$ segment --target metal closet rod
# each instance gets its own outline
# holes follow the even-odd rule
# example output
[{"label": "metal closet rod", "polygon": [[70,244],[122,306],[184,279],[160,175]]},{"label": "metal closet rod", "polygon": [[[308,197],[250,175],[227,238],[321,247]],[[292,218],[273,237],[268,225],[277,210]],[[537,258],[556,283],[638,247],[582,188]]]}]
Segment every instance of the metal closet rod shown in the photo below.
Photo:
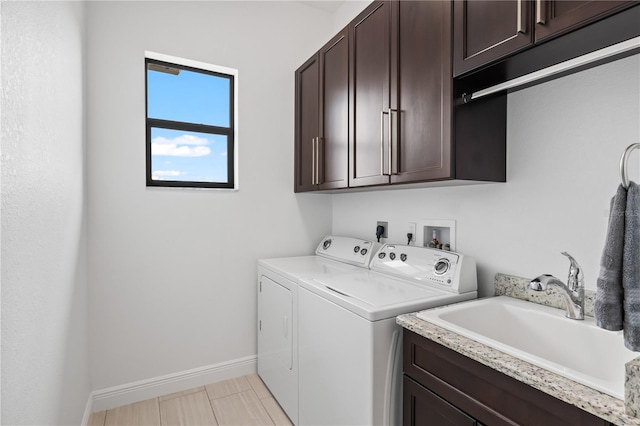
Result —
[{"label": "metal closet rod", "polygon": [[590,53],[560,63],[550,67],[545,68],[485,89],[480,90],[471,94],[466,93],[461,96],[464,103],[498,92],[514,88],[576,68],[597,61],[640,48],[640,36],[635,38],[624,41]]},{"label": "metal closet rod", "polygon": [[632,151],[636,149],[640,149],[640,143],[636,143],[628,146],[625,150],[621,158],[620,163],[620,171],[622,184],[624,188],[629,188],[629,180],[627,174],[626,165],[627,167],[628,158]]}]

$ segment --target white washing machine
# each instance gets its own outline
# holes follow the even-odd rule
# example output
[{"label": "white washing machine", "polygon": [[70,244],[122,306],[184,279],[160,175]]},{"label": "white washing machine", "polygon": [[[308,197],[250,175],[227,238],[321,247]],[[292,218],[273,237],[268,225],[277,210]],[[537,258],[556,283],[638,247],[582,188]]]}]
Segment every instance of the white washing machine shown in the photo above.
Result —
[{"label": "white washing machine", "polygon": [[299,396],[299,425],[401,425],[401,327],[396,324],[395,317],[401,314],[477,298],[476,261],[461,254],[413,246],[387,244],[382,247],[373,258],[369,269],[335,275],[308,277],[299,280],[298,306],[299,318],[298,338]]},{"label": "white washing machine", "polygon": [[327,236],[319,243],[314,256],[307,256],[259,260],[258,265],[258,373],[271,392],[294,424],[298,424],[298,279],[305,277],[325,277],[354,272],[361,270],[367,270],[372,256],[381,245],[370,241],[338,236]]}]

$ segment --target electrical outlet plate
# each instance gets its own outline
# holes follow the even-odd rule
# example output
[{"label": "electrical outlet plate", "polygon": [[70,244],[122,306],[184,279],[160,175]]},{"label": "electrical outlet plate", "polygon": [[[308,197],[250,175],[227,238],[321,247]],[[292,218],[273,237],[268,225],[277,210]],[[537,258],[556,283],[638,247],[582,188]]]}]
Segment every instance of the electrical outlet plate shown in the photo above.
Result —
[{"label": "electrical outlet plate", "polygon": [[[384,232],[381,238],[388,238],[388,234],[389,230],[388,229],[388,222],[386,221],[377,221],[377,226],[375,227],[382,225],[384,228]],[[375,233],[374,234],[375,236]]]}]

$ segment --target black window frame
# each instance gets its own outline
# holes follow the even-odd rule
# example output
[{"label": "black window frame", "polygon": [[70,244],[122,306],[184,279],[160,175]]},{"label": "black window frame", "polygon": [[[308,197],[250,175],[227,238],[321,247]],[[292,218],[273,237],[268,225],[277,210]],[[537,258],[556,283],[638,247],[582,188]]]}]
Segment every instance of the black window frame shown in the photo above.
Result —
[{"label": "black window frame", "polygon": [[[236,189],[235,182],[235,90],[235,75],[173,63],[145,57],[145,109],[146,131],[146,187],[206,188],[225,189]],[[148,112],[148,67],[150,63],[159,65],[229,79],[229,128],[225,127],[178,121],[150,118]],[[227,140],[227,182],[211,182],[183,181],[160,179],[152,179],[152,150],[151,128],[159,128],[226,136]]]}]

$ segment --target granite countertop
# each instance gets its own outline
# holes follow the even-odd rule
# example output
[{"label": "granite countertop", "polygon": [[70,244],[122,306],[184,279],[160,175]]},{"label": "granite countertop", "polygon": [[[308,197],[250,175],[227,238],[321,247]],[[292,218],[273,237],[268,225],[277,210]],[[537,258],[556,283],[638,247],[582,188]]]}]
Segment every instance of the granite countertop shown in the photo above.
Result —
[{"label": "granite countertop", "polygon": [[624,401],[613,397],[563,377],[545,369],[536,366],[453,332],[449,331],[417,317],[414,312],[397,317],[397,323],[403,327],[509,376],[563,401],[573,405],[617,425],[640,425],[640,419],[625,414],[625,406]]}]

